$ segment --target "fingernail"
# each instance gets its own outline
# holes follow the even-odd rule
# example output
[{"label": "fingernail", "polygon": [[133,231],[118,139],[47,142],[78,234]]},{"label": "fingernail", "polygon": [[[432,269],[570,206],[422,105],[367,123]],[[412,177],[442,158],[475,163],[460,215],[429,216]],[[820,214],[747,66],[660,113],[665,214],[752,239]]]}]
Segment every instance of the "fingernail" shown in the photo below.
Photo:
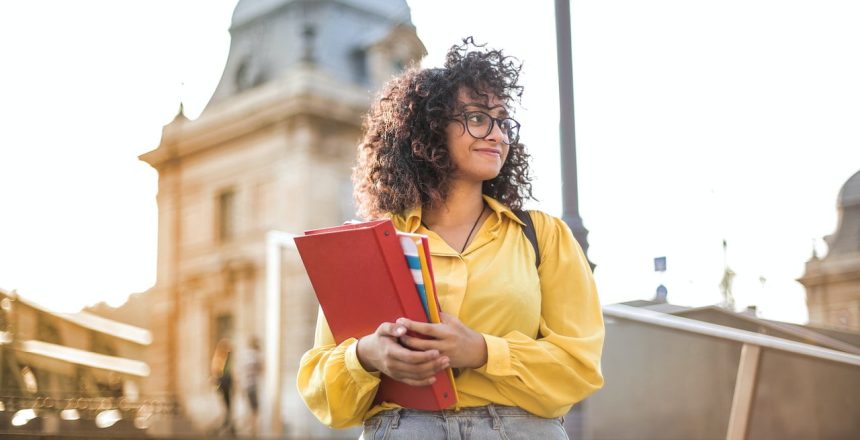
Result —
[{"label": "fingernail", "polygon": [[405,318],[398,318],[396,321],[397,324],[405,325]]},{"label": "fingernail", "polygon": [[399,336],[400,335],[404,334],[405,330],[405,328],[403,327],[397,327],[395,330],[395,334]]},{"label": "fingernail", "polygon": [[430,384],[435,383],[436,379],[435,377],[431,377],[429,380],[429,382]]}]

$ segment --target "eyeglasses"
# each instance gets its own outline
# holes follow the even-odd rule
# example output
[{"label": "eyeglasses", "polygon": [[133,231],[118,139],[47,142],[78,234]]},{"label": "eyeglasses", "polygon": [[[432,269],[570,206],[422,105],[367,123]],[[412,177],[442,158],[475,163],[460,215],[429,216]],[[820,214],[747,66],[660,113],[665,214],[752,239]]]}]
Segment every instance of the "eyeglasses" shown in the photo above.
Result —
[{"label": "eyeglasses", "polygon": [[518,143],[520,124],[512,118],[495,118],[484,112],[480,111],[467,111],[462,113],[468,133],[473,137],[480,139],[485,139],[492,131],[495,123],[499,127],[502,133],[502,142],[508,145]]}]

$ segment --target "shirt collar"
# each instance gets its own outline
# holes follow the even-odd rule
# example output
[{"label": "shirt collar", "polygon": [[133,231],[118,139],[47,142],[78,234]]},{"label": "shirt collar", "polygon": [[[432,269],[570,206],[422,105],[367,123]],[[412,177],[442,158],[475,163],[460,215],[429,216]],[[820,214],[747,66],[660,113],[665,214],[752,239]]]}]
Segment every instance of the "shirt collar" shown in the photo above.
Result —
[{"label": "shirt collar", "polygon": [[511,220],[525,227],[525,225],[514,213],[510,208],[500,202],[499,202],[491,197],[484,195],[483,197],[485,202],[493,211],[497,217],[500,222],[502,216],[506,216]]},{"label": "shirt collar", "polygon": [[[420,205],[407,210],[403,215],[391,215],[391,218],[396,228],[401,231],[413,233],[420,227],[422,218],[422,209]],[[487,206],[492,210],[496,217],[497,224],[501,224],[501,219],[504,215],[511,220],[525,227],[523,222],[515,215],[511,209],[500,202],[489,196],[483,194],[483,198]]]}]

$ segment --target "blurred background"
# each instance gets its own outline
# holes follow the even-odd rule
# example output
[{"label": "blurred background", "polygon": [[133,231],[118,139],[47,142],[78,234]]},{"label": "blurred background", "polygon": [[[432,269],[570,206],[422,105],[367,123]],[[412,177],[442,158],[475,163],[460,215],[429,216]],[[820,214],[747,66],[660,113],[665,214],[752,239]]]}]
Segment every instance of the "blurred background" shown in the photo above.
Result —
[{"label": "blurred background", "polygon": [[[860,5],[848,1],[572,2],[566,24],[572,33],[573,79],[558,78],[557,1],[339,0],[187,0],[146,2],[48,1],[3,3],[0,41],[6,61],[0,73],[0,207],[0,340],[0,431],[165,436],[219,434],[355,439],[355,431],[331,431],[317,424],[298,399],[293,384],[298,358],[311,344],[317,304],[288,235],[354,218],[349,177],[363,113],[383,82],[414,63],[426,68],[442,65],[446,50],[468,36],[522,60],[525,94],[513,116],[522,123],[521,138],[531,153],[536,199],[527,206],[562,216],[562,181],[578,176],[577,211],[587,229],[588,251],[607,316],[606,388],[576,408],[567,420],[568,431],[576,438],[847,438],[860,434],[860,382],[860,84]],[[232,365],[236,379],[229,418],[239,430],[222,427],[227,411],[212,379]],[[559,126],[575,122],[577,167],[562,163]],[[575,114],[561,114],[559,81],[573,84]],[[252,411],[245,387],[261,386],[259,415]]]}]

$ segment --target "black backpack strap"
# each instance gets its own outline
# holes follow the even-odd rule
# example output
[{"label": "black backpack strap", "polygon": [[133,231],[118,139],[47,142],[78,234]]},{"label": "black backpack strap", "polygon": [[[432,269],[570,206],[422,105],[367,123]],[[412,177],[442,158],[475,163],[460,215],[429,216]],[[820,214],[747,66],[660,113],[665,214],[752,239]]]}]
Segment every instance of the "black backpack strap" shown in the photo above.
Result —
[{"label": "black backpack strap", "polygon": [[531,244],[535,252],[535,265],[538,269],[540,265],[540,252],[536,232],[532,218],[528,211],[522,210],[513,210],[516,216],[525,224],[522,228],[525,235]]}]

